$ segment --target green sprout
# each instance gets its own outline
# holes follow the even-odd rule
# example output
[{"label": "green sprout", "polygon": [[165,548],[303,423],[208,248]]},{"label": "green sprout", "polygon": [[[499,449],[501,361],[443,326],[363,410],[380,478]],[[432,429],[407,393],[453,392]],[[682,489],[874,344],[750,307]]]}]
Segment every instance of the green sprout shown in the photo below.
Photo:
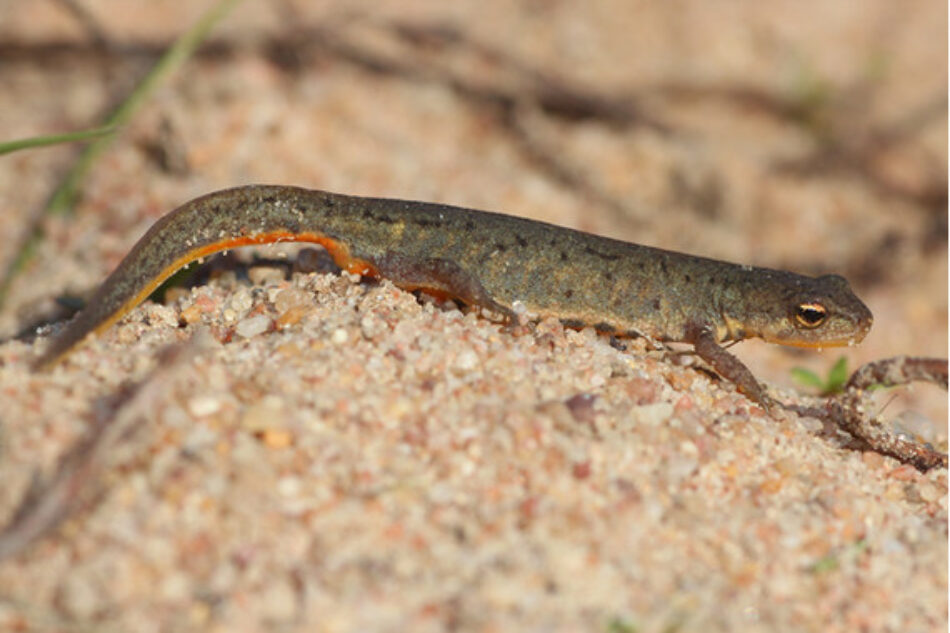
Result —
[{"label": "green sprout", "polygon": [[791,370],[792,378],[804,386],[818,390],[821,396],[828,396],[842,392],[844,386],[849,378],[849,374],[846,356],[841,356],[830,369],[825,379],[808,369],[798,367]]}]

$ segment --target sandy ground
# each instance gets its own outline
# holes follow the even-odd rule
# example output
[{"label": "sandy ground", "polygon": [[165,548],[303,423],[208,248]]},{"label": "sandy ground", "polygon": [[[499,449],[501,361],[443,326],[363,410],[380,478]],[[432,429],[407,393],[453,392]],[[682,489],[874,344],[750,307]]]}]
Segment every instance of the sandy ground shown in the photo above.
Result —
[{"label": "sandy ground", "polygon": [[[9,522],[35,473],[50,474],[68,449],[104,422],[132,430],[112,442],[77,511],[54,532],[0,564],[0,629],[22,631],[388,631],[416,630],[763,631],[933,631],[947,628],[947,472],[920,473],[891,459],[847,449],[810,417],[775,420],[686,359],[645,350],[635,342],[623,353],[592,333],[545,322],[518,336],[482,317],[345,275],[292,273],[295,254],[262,249],[214,263],[200,282],[144,305],[47,374],[27,369],[40,341],[8,338],[0,346],[0,522]],[[808,353],[749,341],[733,349],[783,400],[798,397],[789,370],[800,365],[824,372],[844,353],[851,365],[898,354],[947,356],[947,6],[932,2],[801,3],[417,2],[382,7],[370,2],[245,2],[216,32],[214,42],[156,95],[88,175],[75,216],[44,220],[45,240],[0,310],[0,333],[12,338],[61,313],[55,299],[91,292],[153,221],[178,204],[208,191],[249,182],[286,183],[351,193],[439,201],[532,217],[642,243],[811,274],[842,272],[875,313],[875,327],[861,347]],[[0,137],[11,138],[93,126],[206,3],[81,1],[96,27],[84,27],[60,2],[0,3]],[[0,228],[8,238],[0,256],[3,266],[74,155],[69,147],[18,153],[0,159]],[[876,395],[888,425],[947,450],[947,393],[926,385]],[[159,360],[169,344],[184,345],[176,360]],[[602,101],[568,102],[575,94],[595,95]]]}]

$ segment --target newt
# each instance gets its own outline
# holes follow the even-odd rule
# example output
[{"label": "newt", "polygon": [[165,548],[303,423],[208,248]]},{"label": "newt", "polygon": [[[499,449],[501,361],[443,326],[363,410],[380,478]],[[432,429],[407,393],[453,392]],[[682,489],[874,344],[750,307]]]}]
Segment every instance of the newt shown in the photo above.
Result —
[{"label": "newt", "polygon": [[211,193],[184,204],[158,220],[136,244],[78,314],[50,343],[34,366],[48,366],[64,356],[88,336],[108,328],[144,300],[171,274],[201,257],[237,246],[292,241],[312,242],[324,246],[341,269],[369,277],[386,277],[402,289],[427,291],[495,312],[510,322],[553,317],[572,328],[592,327],[601,333],[619,337],[644,337],[655,343],[677,342],[691,344],[696,353],[752,400],[768,408],[773,403],[751,371],[720,344],[756,337],[778,344],[809,347],[852,345],[861,341],[872,326],[872,315],[841,276],[831,274],[815,277],[727,262],[624,242],[524,218],[433,203],[351,196],[287,186],[250,185]]}]

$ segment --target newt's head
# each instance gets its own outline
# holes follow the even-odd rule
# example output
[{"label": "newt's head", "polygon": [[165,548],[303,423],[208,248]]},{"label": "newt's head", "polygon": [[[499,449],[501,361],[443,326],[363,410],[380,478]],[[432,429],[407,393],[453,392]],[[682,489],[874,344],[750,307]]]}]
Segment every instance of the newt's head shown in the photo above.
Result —
[{"label": "newt's head", "polygon": [[740,325],[746,336],[757,336],[769,342],[800,347],[824,347],[853,345],[861,341],[871,328],[873,317],[869,309],[852,291],[846,279],[838,275],[829,274],[814,278],[772,271],[768,283],[760,277],[756,287],[745,298],[754,298],[755,308],[743,322],[724,314],[730,334]]}]

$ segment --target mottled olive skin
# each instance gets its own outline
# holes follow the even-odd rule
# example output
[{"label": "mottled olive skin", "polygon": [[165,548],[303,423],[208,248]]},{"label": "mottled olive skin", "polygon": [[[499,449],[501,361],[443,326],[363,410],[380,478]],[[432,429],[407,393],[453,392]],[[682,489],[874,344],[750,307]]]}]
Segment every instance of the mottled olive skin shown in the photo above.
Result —
[{"label": "mottled olive skin", "polygon": [[[814,278],[776,270],[739,265],[628,243],[522,218],[431,203],[349,196],[293,187],[252,185],[221,191],[192,200],[159,220],[136,245],[89,302],[88,306],[53,341],[37,364],[44,365],[62,356],[89,334],[113,323],[180,267],[201,256],[241,244],[296,240],[323,242],[343,268],[387,277],[403,287],[437,290],[512,317],[520,313],[532,318],[555,317],[572,327],[592,326],[611,335],[642,335],[658,341],[696,342],[702,334],[715,342],[758,337],[781,344],[813,346],[852,344],[860,341],[871,327],[872,315],[841,277],[830,275]],[[796,315],[801,306],[819,306],[823,312],[820,324],[804,323]]]}]

